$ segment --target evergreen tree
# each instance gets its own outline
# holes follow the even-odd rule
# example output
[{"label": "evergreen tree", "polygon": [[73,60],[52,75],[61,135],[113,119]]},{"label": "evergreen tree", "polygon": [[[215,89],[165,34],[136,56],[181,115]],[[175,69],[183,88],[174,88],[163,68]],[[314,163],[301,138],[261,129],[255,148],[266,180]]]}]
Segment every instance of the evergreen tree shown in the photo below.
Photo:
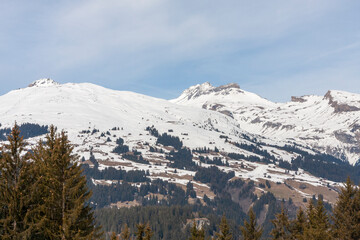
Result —
[{"label": "evergreen tree", "polygon": [[31,172],[32,163],[28,161],[29,156],[26,153],[24,148],[25,144],[22,137],[21,137],[19,128],[16,123],[7,139],[9,143],[4,146],[0,155],[0,229],[1,239],[24,239],[28,238],[33,230],[33,226],[29,221],[30,216],[29,215],[32,207],[29,195],[31,185],[33,180]]},{"label": "evergreen tree", "polygon": [[262,228],[257,226],[256,221],[256,216],[252,208],[251,207],[248,213],[249,218],[249,222],[248,223],[245,219],[244,224],[244,226],[241,226],[240,229],[242,233],[242,239],[245,240],[258,240],[261,238],[263,230]]},{"label": "evergreen tree", "polygon": [[328,218],[326,211],[324,207],[322,198],[319,198],[316,208],[315,206],[314,208],[313,201],[310,201],[308,209],[308,222],[306,227],[304,231],[304,238],[306,239],[321,240],[327,240],[332,239],[332,237],[330,233],[330,226]]},{"label": "evergreen tree", "polygon": [[130,240],[130,231],[127,224],[125,224],[124,228],[122,230],[121,235],[120,233],[121,240]]},{"label": "evergreen tree", "polygon": [[274,227],[271,232],[271,234],[273,237],[273,239],[285,240],[290,239],[290,223],[286,212],[285,211],[283,206],[282,205],[281,213],[277,214],[275,219],[273,220],[272,221]]},{"label": "evergreen tree", "polygon": [[205,233],[203,227],[201,227],[200,231],[197,226],[196,222],[194,219],[191,229],[191,235],[189,239],[190,240],[204,240],[205,238]]},{"label": "evergreen tree", "polygon": [[296,219],[292,222],[291,227],[291,239],[301,240],[304,239],[303,235],[307,220],[304,212],[301,207],[300,208],[297,213]]},{"label": "evergreen tree", "polygon": [[360,239],[360,191],[358,187],[356,190],[355,198],[354,196],[353,208],[354,216],[352,228],[353,229],[350,240],[351,239]]},{"label": "evergreen tree", "polygon": [[150,227],[149,223],[148,223],[145,228],[145,235],[144,240],[151,240],[151,239],[154,234]]},{"label": "evergreen tree", "polygon": [[216,233],[217,238],[215,239],[220,240],[232,240],[233,238],[231,232],[230,234],[230,229],[225,215],[222,216],[221,222],[219,226],[220,230],[219,233]]},{"label": "evergreen tree", "polygon": [[54,206],[50,204],[53,199],[54,201],[54,191],[52,187],[53,182],[52,178],[54,170],[51,164],[53,160],[49,159],[54,157],[56,155],[51,153],[54,152],[55,144],[56,131],[55,127],[51,126],[49,134],[46,137],[46,149],[41,139],[33,150],[32,158],[34,161],[34,166],[33,168],[35,176],[35,181],[30,191],[35,194],[33,194],[33,201],[36,202],[39,207],[34,210],[33,213],[32,223],[36,226],[36,230],[35,235],[40,239],[56,239],[54,235],[59,229],[57,223],[50,218],[49,219],[50,210],[54,210]]},{"label": "evergreen tree", "polygon": [[36,185],[38,193],[42,200],[40,202],[42,208],[37,214],[39,231],[45,235],[44,239],[59,239],[63,240],[72,239],[96,239],[102,236],[99,227],[95,227],[95,222],[92,211],[87,202],[91,195],[86,186],[86,178],[82,175],[82,171],[80,167],[77,163],[77,158],[72,154],[73,148],[64,132],[57,134],[54,126],[50,126],[50,134],[47,135],[45,144],[39,143],[33,151],[34,153],[33,159],[38,167],[40,177]]},{"label": "evergreen tree", "polygon": [[119,239],[116,234],[117,233],[113,232],[112,233],[110,237],[110,240],[118,240]]},{"label": "evergreen tree", "polygon": [[353,239],[360,239],[360,220],[358,215],[359,211],[360,202],[358,201],[360,198],[355,196],[359,196],[359,190],[355,188],[349,177],[348,177],[344,187],[341,188],[341,192],[338,197],[338,199],[333,211],[334,216],[333,217],[333,235],[335,238],[339,238],[348,240]]},{"label": "evergreen tree", "polygon": [[145,225],[143,224],[137,224],[136,240],[144,240]]}]

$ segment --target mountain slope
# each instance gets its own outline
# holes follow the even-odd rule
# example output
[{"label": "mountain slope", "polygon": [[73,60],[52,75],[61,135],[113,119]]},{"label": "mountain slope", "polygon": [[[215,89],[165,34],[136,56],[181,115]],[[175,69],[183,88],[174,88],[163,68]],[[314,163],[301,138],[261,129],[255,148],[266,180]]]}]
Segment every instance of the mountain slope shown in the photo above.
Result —
[{"label": "mountain slope", "polygon": [[274,140],[291,141],[314,148],[318,150],[332,155],[354,164],[360,159],[360,95],[341,91],[328,91],[324,97],[320,96],[312,96],[292,97],[292,102],[282,103],[274,103],[262,98],[258,95],[241,90],[239,86],[235,84],[230,84],[218,87],[214,87],[207,83],[194,86],[186,90],[176,99],[170,101],[181,105],[192,106],[217,111],[232,117],[241,125],[241,128],[251,133],[261,135]]},{"label": "mountain slope", "polygon": [[[252,180],[259,184],[268,181],[272,182],[274,194],[280,198],[294,197],[294,203],[302,204],[303,198],[311,196],[317,191],[323,191],[326,199],[332,202],[336,200],[336,181],[342,181],[344,173],[339,177],[332,173],[312,171],[312,158],[326,162],[328,157],[307,146],[307,142],[294,146],[288,138],[274,138],[270,133],[263,136],[246,131],[248,123],[253,133],[257,126],[240,119],[245,118],[252,119],[254,114],[266,113],[278,105],[251,93],[242,90],[234,84],[213,89],[210,84],[198,86],[192,89],[190,97],[183,97],[181,104],[177,101],[172,102],[131,92],[110,90],[90,83],[74,84],[59,84],[49,79],[41,79],[29,85],[29,87],[12,91],[0,97],[0,131],[12,126],[16,120],[19,125],[28,122],[43,125],[53,124],[66,131],[75,147],[75,153],[79,155],[83,163],[101,170],[111,167],[124,170],[145,170],[151,179],[160,179],[175,183],[185,188],[189,180],[193,182],[198,198],[202,199],[205,194],[212,199],[216,195],[209,185],[194,179],[195,174],[204,167],[216,166],[222,171],[233,174],[233,180],[239,179]],[[92,178],[94,185],[109,184],[116,180],[98,179]],[[307,160],[306,171],[302,168],[301,162],[306,154]],[[206,110],[199,105],[204,99],[208,99]],[[30,146],[43,136],[28,139]],[[198,101],[198,105],[186,106],[191,104],[191,99]],[[293,159],[297,159],[297,165],[293,167],[290,163]],[[331,159],[333,168],[338,166],[336,160]],[[217,108],[212,104],[218,104],[219,98],[221,106]],[[301,188],[305,183],[309,186],[306,190]],[[264,192],[255,188],[259,195]],[[246,106],[238,104],[246,101]],[[327,176],[334,181],[326,180]],[[186,147],[181,149],[175,145]]]},{"label": "mountain slope", "polygon": [[180,128],[185,132],[189,127],[193,129],[193,124],[204,125],[204,128],[220,127],[228,133],[232,132],[239,131],[238,125],[235,121],[217,113],[206,111],[200,111],[194,108],[180,106],[167,101],[131,92],[110,90],[96,85],[87,83],[79,84],[74,84],[70,83],[61,85],[53,82],[42,84],[42,80],[29,85],[30,87],[12,91],[0,97],[1,100],[0,105],[1,122],[5,127],[13,124],[15,120],[19,123],[28,122],[33,122],[41,124],[46,124],[53,123],[61,129],[75,129],[79,130],[91,128],[109,129],[117,125],[137,133],[147,127],[155,124],[166,132],[170,128]]}]

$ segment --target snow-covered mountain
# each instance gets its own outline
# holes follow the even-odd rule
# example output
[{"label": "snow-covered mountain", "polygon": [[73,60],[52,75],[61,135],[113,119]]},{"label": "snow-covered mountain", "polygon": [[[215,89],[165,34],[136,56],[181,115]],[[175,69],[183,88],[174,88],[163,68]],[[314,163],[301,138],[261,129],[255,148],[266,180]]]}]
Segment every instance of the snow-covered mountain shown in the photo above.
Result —
[{"label": "snow-covered mountain", "polygon": [[[176,168],[170,155],[178,150],[172,146],[159,143],[158,138],[148,128],[155,129],[161,134],[166,133],[179,139],[185,147],[191,150],[191,163],[207,167],[215,165],[224,172],[234,171],[235,178],[250,179],[263,182],[267,180],[274,183],[274,189],[280,182],[290,185],[283,190],[289,193],[278,197],[298,196],[296,201],[302,203],[302,198],[310,196],[320,189],[326,192],[326,198],[330,201],[335,201],[337,192],[327,189],[338,184],[326,179],[317,173],[299,168],[293,169],[288,163],[306,153],[319,156],[325,151],[335,153],[336,149],[346,147],[344,153],[353,163],[359,155],[354,141],[359,125],[355,124],[359,117],[357,95],[331,91],[325,97],[309,96],[294,98],[293,102],[281,104],[272,102],[240,89],[236,84],[214,87],[207,83],[189,88],[177,99],[170,101],[125,91],[116,91],[88,83],[77,84],[73,83],[60,84],[50,79],[41,79],[32,83],[28,87],[12,91],[0,97],[0,133],[5,133],[4,129],[11,127],[15,121],[19,124],[32,123],[43,125],[53,124],[67,132],[75,147],[75,151],[89,166],[95,163],[88,161],[93,154],[101,169],[109,167],[121,168],[125,170],[145,170],[149,172],[152,179],[159,178],[184,186],[192,179],[197,171],[181,166]],[[214,195],[208,186],[199,182],[193,181],[199,197],[205,194],[210,197]],[[130,150],[125,153],[114,152],[119,137]],[[43,135],[28,139],[30,145],[39,140]],[[304,190],[299,188],[301,182],[313,186]],[[295,142],[296,148],[288,147]],[[139,153],[143,160],[138,160]],[[206,147],[205,151],[197,150]]]},{"label": "snow-covered mountain", "polygon": [[24,88],[12,91],[0,97],[0,122],[4,128],[13,125],[16,120],[18,124],[29,122],[44,125],[53,124],[59,128],[71,132],[97,128],[104,131],[114,127],[121,127],[125,133],[137,136],[145,131],[145,127],[154,125],[160,132],[167,132],[170,128],[175,134],[187,133],[193,137],[189,139],[188,144],[194,147],[202,147],[211,142],[217,142],[219,133],[214,130],[219,128],[225,135],[239,135],[242,131],[236,121],[219,113],[175,104],[168,101],[131,92],[110,90],[90,83],[75,84],[71,83],[61,85],[50,79],[41,79]]},{"label": "snow-covered mountain", "polygon": [[171,102],[186,106],[190,106],[217,111],[227,115],[234,119],[240,124],[241,128],[251,133],[261,135],[274,140],[291,141],[314,148],[320,151],[330,154],[354,164],[360,159],[360,94],[356,94],[342,91],[329,91],[323,96],[316,96],[312,95],[299,97],[292,97],[291,102],[281,103],[275,103],[267,100],[255,94],[243,90],[236,84],[230,84],[218,87],[215,87],[206,82],[200,85],[193,86],[183,92],[178,98],[171,100]]}]

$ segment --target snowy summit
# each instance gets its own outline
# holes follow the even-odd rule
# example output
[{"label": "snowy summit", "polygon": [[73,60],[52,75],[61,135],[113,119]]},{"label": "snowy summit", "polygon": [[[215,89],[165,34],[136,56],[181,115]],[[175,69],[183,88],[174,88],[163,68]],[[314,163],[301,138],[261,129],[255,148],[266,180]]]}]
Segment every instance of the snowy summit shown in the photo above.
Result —
[{"label": "snowy summit", "polygon": [[42,78],[44,79],[40,79],[35,81],[28,86],[29,87],[45,87],[49,86],[60,85],[60,84],[53,80],[49,78]]}]

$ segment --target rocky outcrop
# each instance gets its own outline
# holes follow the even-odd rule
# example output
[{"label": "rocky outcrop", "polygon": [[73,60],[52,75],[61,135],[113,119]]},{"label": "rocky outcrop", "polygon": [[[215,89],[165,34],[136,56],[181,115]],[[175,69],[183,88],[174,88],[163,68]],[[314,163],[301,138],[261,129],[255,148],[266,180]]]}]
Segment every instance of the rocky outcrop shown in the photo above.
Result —
[{"label": "rocky outcrop", "polygon": [[280,130],[291,130],[295,128],[295,126],[294,125],[284,124],[286,125],[276,122],[278,123],[272,122],[266,122],[264,125],[264,127],[268,128],[272,128]]},{"label": "rocky outcrop", "polygon": [[257,117],[251,121],[252,124],[261,123],[262,122],[260,118],[261,117]]},{"label": "rocky outcrop", "polygon": [[307,100],[302,97],[300,97],[292,96],[291,99],[292,102],[301,102],[299,103],[307,102],[305,101]]},{"label": "rocky outcrop", "polygon": [[229,83],[231,84],[222,85],[218,87],[216,87],[212,90],[215,92],[219,92],[227,89],[240,89],[240,86],[236,83]]},{"label": "rocky outcrop", "polygon": [[202,105],[202,108],[205,109],[215,111],[217,111],[232,118],[234,118],[232,112],[228,110],[223,110],[222,108],[226,107],[225,106],[221,104],[208,104],[206,103]]},{"label": "rocky outcrop", "polygon": [[333,112],[337,113],[346,112],[356,111],[360,111],[360,108],[343,103],[338,103],[338,102],[334,100],[333,96],[331,95],[331,91],[329,91],[325,94],[324,99],[328,99],[329,103],[334,109],[335,111]]},{"label": "rocky outcrop", "polygon": [[219,111],[219,112],[232,118],[234,118],[232,112],[227,110],[221,110],[223,111]]},{"label": "rocky outcrop", "polygon": [[281,123],[267,122],[264,124],[264,127],[268,128],[281,129],[279,128],[283,125]]},{"label": "rocky outcrop", "polygon": [[360,131],[359,131],[355,133],[355,137],[357,141],[357,147],[359,147],[360,149]]},{"label": "rocky outcrop", "polygon": [[360,124],[356,122],[354,122],[354,123],[350,125],[350,129],[351,127],[350,131],[354,133],[355,132],[359,131],[360,133]]},{"label": "rocky outcrop", "polygon": [[340,141],[344,143],[351,144],[355,144],[356,142],[356,141],[355,137],[340,130],[336,131],[334,133],[335,138]]}]

